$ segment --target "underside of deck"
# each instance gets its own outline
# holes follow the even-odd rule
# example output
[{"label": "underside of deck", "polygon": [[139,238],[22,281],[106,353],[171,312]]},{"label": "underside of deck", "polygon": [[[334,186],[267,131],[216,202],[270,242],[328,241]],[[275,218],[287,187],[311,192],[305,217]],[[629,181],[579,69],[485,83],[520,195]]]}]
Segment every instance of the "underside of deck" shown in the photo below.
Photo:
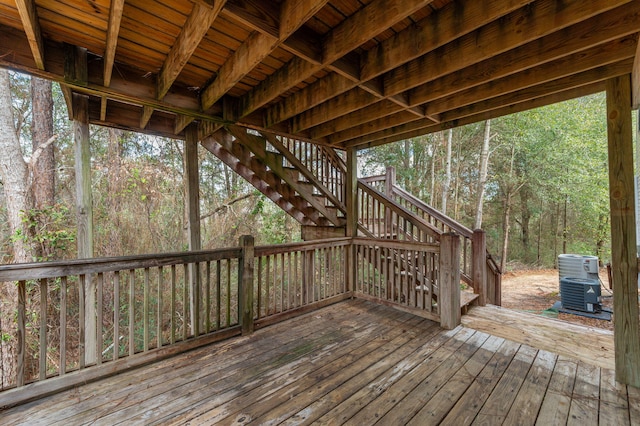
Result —
[{"label": "underside of deck", "polygon": [[212,424],[295,424],[318,423],[370,425],[429,424],[566,424],[640,424],[640,390],[615,383],[613,370],[461,326],[447,332],[431,321],[361,300],[345,301],[260,330],[247,337],[237,338],[202,348],[156,363],[0,412],[3,424]]}]

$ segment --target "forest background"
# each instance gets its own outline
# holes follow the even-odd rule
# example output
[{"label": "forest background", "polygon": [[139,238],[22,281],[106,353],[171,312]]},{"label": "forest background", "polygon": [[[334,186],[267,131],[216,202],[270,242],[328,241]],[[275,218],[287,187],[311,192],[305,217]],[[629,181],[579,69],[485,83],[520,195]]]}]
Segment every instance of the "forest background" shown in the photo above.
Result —
[{"label": "forest background", "polygon": [[[360,176],[382,174],[387,166],[395,166],[399,185],[468,227],[485,229],[490,252],[500,259],[503,269],[527,267],[554,267],[559,253],[595,254],[605,263],[610,257],[605,95],[596,95],[358,152]],[[7,77],[11,97],[3,96],[0,83],[0,101],[12,104],[0,106],[13,123],[14,135],[0,137],[3,158],[0,180],[0,265],[16,261],[69,259],[76,258],[75,229],[75,183],[73,129],[59,85],[0,70]],[[95,257],[181,251],[187,250],[182,141],[93,126],[90,130],[94,237]],[[199,149],[202,248],[235,247],[240,235],[253,234],[258,245],[299,241],[300,229],[296,222],[206,150]],[[15,196],[10,190],[13,181],[22,179],[29,195],[19,216],[21,226],[11,227],[11,213]],[[28,167],[18,178],[11,176],[12,165],[22,162]],[[19,246],[27,247],[27,255],[18,256]],[[6,146],[19,144],[20,151],[10,151]],[[45,196],[37,194],[47,187]]]}]

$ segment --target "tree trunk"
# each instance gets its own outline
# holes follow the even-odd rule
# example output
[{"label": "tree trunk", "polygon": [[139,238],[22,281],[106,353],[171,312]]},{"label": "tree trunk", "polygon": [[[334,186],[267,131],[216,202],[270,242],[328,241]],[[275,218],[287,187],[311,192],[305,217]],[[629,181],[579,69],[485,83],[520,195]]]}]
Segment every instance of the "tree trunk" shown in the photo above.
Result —
[{"label": "tree trunk", "polygon": [[508,245],[510,229],[510,219],[511,201],[512,195],[510,191],[506,195],[503,204],[504,211],[503,216],[503,235],[502,250],[501,263],[500,268],[502,272],[506,271],[507,258],[508,254]]},{"label": "tree trunk", "polygon": [[479,179],[477,189],[476,209],[476,213],[474,225],[474,229],[481,229],[482,225],[483,209],[483,202],[488,172],[489,151],[490,133],[490,120],[485,121],[485,128],[482,148],[480,157],[479,172]]},{"label": "tree trunk", "polygon": [[433,146],[431,159],[430,176],[430,200],[429,204],[436,209],[435,202],[436,199],[435,194],[435,178],[436,156],[437,151],[435,146]]},{"label": "tree trunk", "polygon": [[451,183],[451,166],[452,144],[452,137],[453,133],[452,129],[449,129],[447,138],[446,139],[446,146],[445,169],[445,179],[443,184],[442,193],[442,197],[441,210],[443,214],[447,214],[447,202],[449,190]]},{"label": "tree trunk", "polygon": [[529,230],[531,214],[529,206],[529,202],[531,195],[531,191],[528,185],[524,185],[519,193],[520,197],[521,215],[521,239],[524,255],[526,262],[530,261],[531,250],[530,243],[530,230]]},{"label": "tree trunk", "polygon": [[[32,110],[32,122],[31,126],[33,151],[35,152],[38,147],[48,142],[53,135],[53,103],[51,82],[37,77],[31,77],[31,84]],[[39,155],[36,162],[32,166],[33,180],[32,184],[33,190],[35,209],[41,209],[55,204],[55,170],[54,147],[50,143]]]},{"label": "tree trunk", "polygon": [[[29,231],[22,220],[22,211],[29,211],[33,206],[33,197],[30,190],[28,167],[24,159],[14,125],[10,84],[8,72],[0,68],[0,106],[0,136],[0,170],[6,202],[9,229],[12,236],[27,236]],[[0,319],[2,327],[2,332],[11,336],[9,340],[0,339],[1,351],[0,379],[4,387],[15,383],[17,362],[17,325],[15,321],[18,297],[18,287],[12,282],[2,283],[0,302]],[[16,263],[28,262],[33,260],[33,252],[26,238],[13,238],[13,258]]]},{"label": "tree trunk", "polygon": [[462,145],[460,141],[457,142],[456,163],[456,170],[455,172],[453,201],[454,203],[454,213],[453,217],[457,222],[459,219],[459,198],[460,176],[460,167],[461,145]]}]

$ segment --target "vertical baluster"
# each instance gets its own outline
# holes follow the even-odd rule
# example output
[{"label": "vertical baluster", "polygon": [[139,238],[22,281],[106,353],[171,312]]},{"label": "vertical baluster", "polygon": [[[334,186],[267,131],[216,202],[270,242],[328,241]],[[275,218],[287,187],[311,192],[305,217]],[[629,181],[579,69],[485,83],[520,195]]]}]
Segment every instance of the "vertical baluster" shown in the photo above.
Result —
[{"label": "vertical baluster", "polygon": [[228,328],[231,324],[231,259],[226,259],[226,283],[227,287],[226,292],[227,296],[226,305],[226,325]]},{"label": "vertical baluster", "polygon": [[284,252],[280,254],[281,275],[280,298],[280,312],[284,312],[285,308],[284,299],[285,301],[285,257]]},{"label": "vertical baluster", "polygon": [[211,331],[211,262],[207,260],[206,265],[206,269],[205,292],[205,332],[208,333]]},{"label": "vertical baluster", "polygon": [[18,387],[24,386],[25,382],[25,369],[26,347],[26,281],[23,280],[18,282],[18,301],[17,324],[18,328],[17,351],[17,360],[16,383]]},{"label": "vertical baluster", "polygon": [[149,349],[149,268],[144,268],[144,282],[143,295],[142,318],[142,350],[146,353]]},{"label": "vertical baluster", "polygon": [[265,275],[266,278],[265,283],[266,290],[265,293],[265,314],[267,317],[270,313],[270,287],[271,289],[270,280],[271,276],[270,271],[270,262],[271,256],[267,254],[266,258]]},{"label": "vertical baluster", "polygon": [[217,260],[216,263],[216,326],[216,330],[220,329],[221,325],[221,260]]},{"label": "vertical baluster", "polygon": [[96,364],[100,365],[102,362],[102,353],[104,346],[103,341],[104,337],[103,328],[103,307],[104,299],[103,301],[104,287],[104,273],[97,273],[97,280],[96,293],[97,305],[96,332]]},{"label": "vertical baluster", "polygon": [[47,279],[41,279],[39,283],[40,291],[40,319],[39,342],[39,379],[42,380],[46,379],[46,370],[47,338],[47,294],[48,290]]},{"label": "vertical baluster", "polygon": [[188,325],[189,327],[188,318],[189,318],[188,314],[189,300],[188,293],[189,273],[189,269],[188,264],[183,264],[183,290],[182,294],[183,312],[182,311],[183,316],[182,320],[183,328],[182,339],[183,341],[187,340],[188,334]]},{"label": "vertical baluster", "polygon": [[259,256],[257,263],[257,318],[259,319],[263,317],[262,306],[262,262],[263,256]]},{"label": "vertical baluster", "polygon": [[302,295],[303,297],[302,283],[299,277],[299,271],[300,267],[299,262],[299,256],[300,252],[295,250],[294,255],[294,281],[296,285],[296,289],[299,293],[299,298],[297,298],[297,302],[298,306],[302,306],[304,304]]},{"label": "vertical baluster", "polygon": [[164,343],[163,338],[163,300],[164,279],[163,274],[163,267],[159,265],[158,270],[157,293],[157,312],[156,316],[157,320],[156,335],[156,347],[158,348],[162,347]]},{"label": "vertical baluster", "polygon": [[113,298],[113,303],[114,307],[113,318],[114,327],[113,340],[113,352],[112,357],[114,361],[118,359],[119,355],[120,326],[120,271],[114,271]]},{"label": "vertical baluster", "polygon": [[176,322],[176,279],[177,281],[176,272],[176,265],[171,265],[171,271],[170,308],[170,315],[171,313],[170,322],[170,343],[172,346],[175,342]]},{"label": "vertical baluster", "polygon": [[60,367],[59,371],[60,377],[66,373],[66,351],[67,319],[67,276],[62,276],[60,284],[60,357],[59,361]]},{"label": "vertical baluster", "polygon": [[291,291],[291,287],[292,283],[291,279],[292,275],[291,270],[291,252],[286,253],[287,265],[287,308],[290,309],[292,308]]},{"label": "vertical baluster", "polygon": [[129,292],[128,296],[129,308],[129,356],[133,355],[135,352],[135,270],[130,268],[129,273]]},{"label": "vertical baluster", "polygon": [[78,294],[79,312],[78,316],[79,320],[78,322],[79,334],[79,346],[78,350],[79,354],[79,368],[82,369],[85,367],[85,285],[86,275],[78,275]]}]

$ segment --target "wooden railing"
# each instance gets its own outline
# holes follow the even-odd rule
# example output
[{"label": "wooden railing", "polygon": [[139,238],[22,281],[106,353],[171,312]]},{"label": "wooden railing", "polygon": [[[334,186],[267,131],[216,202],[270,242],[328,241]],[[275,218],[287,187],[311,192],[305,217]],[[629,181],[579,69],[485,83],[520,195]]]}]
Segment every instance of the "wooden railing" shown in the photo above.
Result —
[{"label": "wooden railing", "polygon": [[481,230],[473,231],[438,211],[395,184],[395,172],[393,168],[388,168],[386,174],[359,179],[360,227],[361,232],[370,237],[389,238],[422,242],[438,242],[440,234],[453,232],[461,237],[460,256],[461,279],[474,288],[475,293],[480,294],[480,304],[491,303],[500,305],[501,283],[501,271],[486,249],[485,235]]},{"label": "wooden railing", "polygon": [[[258,327],[350,297],[352,293],[347,287],[345,260],[352,241],[346,238],[312,242],[260,247],[254,247],[252,237],[242,237],[240,247],[209,251],[10,265],[0,266],[0,282],[18,287],[17,310],[14,323],[0,322],[0,334],[3,338],[3,354],[14,357],[16,371],[0,371],[0,407],[40,396],[54,388],[61,389],[226,338],[248,332]],[[11,345],[18,351],[13,354],[5,353]],[[51,378],[57,378],[55,386],[49,385]]]},{"label": "wooden railing", "polygon": [[327,196],[335,206],[345,211],[345,183],[346,167],[344,161],[334,149],[304,141],[284,137],[265,134],[270,143],[271,148],[285,156],[284,166],[295,168],[319,190],[319,194]]}]

